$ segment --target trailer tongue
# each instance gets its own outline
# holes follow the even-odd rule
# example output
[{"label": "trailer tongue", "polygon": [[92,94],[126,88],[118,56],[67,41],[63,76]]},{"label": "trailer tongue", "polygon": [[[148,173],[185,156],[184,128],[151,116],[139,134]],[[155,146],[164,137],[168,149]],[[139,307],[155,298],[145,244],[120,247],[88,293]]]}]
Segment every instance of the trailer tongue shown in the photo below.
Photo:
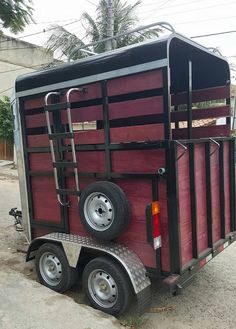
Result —
[{"label": "trailer tongue", "polygon": [[[35,259],[36,268],[40,282],[53,290],[62,292],[70,288],[77,280],[78,268],[83,271],[83,286],[87,296],[93,306],[111,314],[122,313],[128,307],[132,294],[136,295],[142,308],[147,303],[150,289],[150,277],[164,281],[176,294],[192,277],[205,264],[234,241],[236,227],[235,208],[235,141],[230,135],[230,78],[229,67],[225,59],[210,52],[203,47],[177,34],[173,34],[168,37],[114,51],[17,78],[13,106],[15,121],[15,140],[18,162],[24,231],[31,242],[28,251],[27,260]],[[217,118],[225,118],[224,124],[216,125]],[[14,210],[11,214],[20,217]]]}]

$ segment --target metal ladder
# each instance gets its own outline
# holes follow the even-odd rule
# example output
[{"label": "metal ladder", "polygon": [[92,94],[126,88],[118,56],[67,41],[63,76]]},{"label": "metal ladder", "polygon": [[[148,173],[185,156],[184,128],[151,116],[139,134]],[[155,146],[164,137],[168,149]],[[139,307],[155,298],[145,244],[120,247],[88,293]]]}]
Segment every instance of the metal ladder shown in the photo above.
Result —
[{"label": "metal ladder", "polygon": [[[63,206],[69,206],[69,202],[63,202],[61,195],[74,195],[78,196],[78,202],[80,194],[79,182],[79,178],[77,166],[77,162],[75,148],[73,126],[72,128],[71,110],[70,97],[71,93],[77,91],[81,92],[81,88],[72,88],[67,91],[66,96],[66,102],[60,103],[49,103],[51,96],[60,96],[60,92],[50,92],[44,97],[45,103],[45,112],[49,139],[50,149],[52,157],[53,167],[54,176],[56,189],[58,202]],[[50,112],[57,111],[61,110],[65,110],[67,114],[68,127],[68,131],[57,133],[55,133],[52,131],[50,119]],[[59,140],[63,141],[63,139],[70,139],[71,150],[72,154],[72,161],[66,161],[63,159],[57,160],[55,154],[54,142]],[[67,168],[73,168],[75,181],[75,189],[64,189],[59,186],[58,171],[60,169],[64,169]]]}]

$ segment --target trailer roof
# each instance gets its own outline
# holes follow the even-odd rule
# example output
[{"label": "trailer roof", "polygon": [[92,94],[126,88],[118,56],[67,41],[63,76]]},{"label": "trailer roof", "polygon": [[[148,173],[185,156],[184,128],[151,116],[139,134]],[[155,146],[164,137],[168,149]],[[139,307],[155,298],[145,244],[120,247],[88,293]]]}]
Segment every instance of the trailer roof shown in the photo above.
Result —
[{"label": "trailer roof", "polygon": [[[133,45],[83,59],[63,64],[49,69],[43,70],[20,76],[16,79],[15,90],[18,95],[22,96],[30,94],[34,94],[46,91],[50,91],[56,88],[60,89],[69,85],[65,82],[73,81],[74,85],[82,84],[98,81],[114,77],[116,73],[121,76],[138,72],[131,68],[139,67],[139,71],[143,71],[170,65],[170,47],[172,40],[177,39],[184,45],[188,47],[194,48],[201,52],[216,58],[227,63],[224,59],[216,55],[197,43],[178,34],[174,33],[166,37],[161,37],[155,40]],[[174,52],[178,50],[179,45],[172,47]],[[109,75],[108,72],[114,72],[114,75]],[[147,66],[147,63],[154,63],[151,65]],[[122,74],[125,69],[126,73]]]}]

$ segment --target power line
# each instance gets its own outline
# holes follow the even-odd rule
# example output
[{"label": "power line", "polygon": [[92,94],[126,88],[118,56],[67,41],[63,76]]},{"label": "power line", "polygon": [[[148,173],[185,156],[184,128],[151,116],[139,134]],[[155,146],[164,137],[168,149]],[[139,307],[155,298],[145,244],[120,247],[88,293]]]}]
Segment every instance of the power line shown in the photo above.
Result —
[{"label": "power line", "polygon": [[53,63],[51,60],[50,62],[48,62],[32,66],[17,68],[19,69],[13,69],[2,71],[0,71],[0,74],[12,72],[22,70],[34,68],[39,67],[39,68],[45,66],[43,65],[47,65]]},{"label": "power line", "polygon": [[225,34],[236,33],[236,30],[230,30],[232,31],[227,31],[214,33],[201,35],[193,36],[191,37],[192,39],[197,38],[207,37],[212,36],[221,35]]},{"label": "power line", "polygon": [[[212,4],[211,6],[207,6],[199,8],[194,8],[186,10],[179,11],[175,12],[171,12],[167,14],[162,15],[162,17],[169,17],[167,16],[182,14],[187,13],[191,13],[196,11],[203,10],[211,8],[212,10]],[[216,5],[214,5],[214,8],[219,7],[225,6],[226,5],[235,4],[235,1],[231,1],[229,2],[223,3]],[[146,14],[153,13],[153,8],[152,10],[144,11],[142,11],[142,14]],[[147,18],[150,16],[146,15],[141,17],[143,18]]]},{"label": "power line", "polygon": [[[43,31],[41,31],[37,32],[22,36],[17,38],[18,39],[22,39],[27,37],[36,35],[44,33],[57,29],[57,27],[53,27],[51,28],[46,30],[45,28]],[[60,26],[60,27],[64,27],[70,25],[71,25],[80,21],[81,19],[74,21]],[[1,43],[10,41],[8,40],[3,40],[1,41],[0,42]]]},{"label": "power line", "polygon": [[223,17],[219,17],[211,18],[209,20],[209,18],[201,20],[190,21],[180,22],[175,23],[175,25],[180,25],[191,24],[193,24],[191,23],[196,24],[207,21],[207,22],[209,21],[222,20],[227,19],[236,18],[236,16],[227,16]]},{"label": "power line", "polygon": [[13,87],[14,86],[10,87],[2,91],[0,91],[0,94],[2,94],[13,88]]}]

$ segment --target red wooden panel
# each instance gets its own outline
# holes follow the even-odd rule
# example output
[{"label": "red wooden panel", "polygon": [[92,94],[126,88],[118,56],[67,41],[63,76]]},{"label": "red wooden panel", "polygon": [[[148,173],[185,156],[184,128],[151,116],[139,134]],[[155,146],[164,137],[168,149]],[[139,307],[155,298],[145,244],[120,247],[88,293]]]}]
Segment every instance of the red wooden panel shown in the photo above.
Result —
[{"label": "red wooden panel", "polygon": [[195,144],[195,176],[196,198],[196,207],[197,227],[198,245],[198,249],[199,253],[204,252],[208,248],[207,225],[207,219],[206,196],[206,182],[205,159],[205,144],[198,144],[200,145]]},{"label": "red wooden panel", "polygon": [[[230,86],[229,85],[225,86],[211,88],[193,91],[192,96],[192,102],[200,102],[214,100],[229,98],[230,96]],[[187,102],[187,94],[186,92],[175,95],[171,95],[171,104],[174,105],[186,104]]]},{"label": "red wooden panel", "polygon": [[138,141],[152,141],[157,140],[164,139],[164,125],[162,124],[153,124],[149,125],[145,125],[128,127],[110,128],[110,139],[111,143],[127,142]]},{"label": "red wooden panel", "polygon": [[[97,105],[95,106],[90,106],[73,109],[71,111],[71,115],[72,121],[73,123],[89,121],[103,120],[103,110],[101,105]],[[64,124],[68,123],[67,115],[66,111],[62,111],[61,114],[61,119]]]},{"label": "red wooden panel", "polygon": [[54,177],[32,177],[31,180],[32,188],[33,210],[33,218],[39,221],[41,220],[56,223],[60,223],[60,208],[59,204],[57,200],[55,186]]},{"label": "red wooden panel", "polygon": [[33,153],[29,155],[29,164],[30,170],[37,171],[48,171],[53,170],[52,159],[51,154],[49,153]]},{"label": "red wooden panel", "polygon": [[45,113],[39,113],[41,114],[30,115],[26,116],[25,119],[26,127],[29,128],[41,127],[45,127],[47,126]]},{"label": "red wooden panel", "polygon": [[229,153],[229,149],[230,145],[228,141],[225,141],[224,144],[224,162],[223,160],[224,166],[224,190],[225,210],[225,230],[226,234],[229,234],[231,230],[230,227],[230,172]]},{"label": "red wooden panel", "polygon": [[104,130],[100,129],[102,130],[81,131],[75,132],[74,135],[75,144],[81,145],[84,144],[100,144],[104,143]]},{"label": "red wooden panel", "polygon": [[44,98],[42,97],[38,98],[37,98],[26,100],[25,100],[23,105],[24,109],[24,110],[28,110],[38,108],[44,107]]},{"label": "red wooden panel", "polygon": [[[81,87],[85,88],[85,92],[81,92],[75,91],[70,94],[70,102],[77,102],[94,99],[99,98],[101,98],[101,84],[99,83],[93,83],[91,84],[79,86],[80,87]],[[61,98],[61,101],[65,101],[66,99],[66,95],[62,96]],[[66,91],[65,89],[65,94],[69,90],[68,88]],[[79,87],[77,86],[74,87]]]},{"label": "red wooden panel", "polygon": [[[230,106],[222,106],[218,107],[207,108],[197,109],[193,109],[192,114],[192,119],[195,120],[208,118],[212,118],[225,117],[230,116]],[[188,112],[186,111],[178,111],[180,112],[174,111],[176,112],[171,112],[171,121],[174,122],[183,121],[187,121],[188,117]]]},{"label": "red wooden panel", "polygon": [[123,102],[114,103],[110,103],[109,106],[109,120],[121,118],[134,117],[144,115],[149,115],[154,114],[163,113],[163,98],[164,97],[161,96],[157,97],[153,97],[142,99],[131,100]]},{"label": "red wooden panel", "polygon": [[[190,190],[189,167],[189,156],[188,152],[184,152],[186,153],[179,159],[177,164],[178,170],[178,182],[179,204],[180,228],[181,255],[182,257],[182,267],[192,259],[192,236],[191,213],[191,209]],[[182,148],[179,147],[177,152],[179,157],[183,153]]]},{"label": "red wooden panel", "polygon": [[107,88],[108,86],[108,95],[110,96],[124,94],[141,91],[149,90],[163,87],[163,81],[162,70],[156,70],[154,71],[150,71],[124,77],[113,79],[108,81]]},{"label": "red wooden panel", "polygon": [[[212,230],[213,242],[217,242],[221,238],[221,234],[220,213],[220,203],[219,174],[219,152],[218,150],[212,154],[211,159],[211,186],[212,206]],[[215,151],[215,146],[211,144],[211,152]]]},{"label": "red wooden panel", "polygon": [[116,172],[157,172],[158,168],[162,167],[165,163],[165,154],[164,150],[131,150],[127,151],[117,151],[111,152],[112,163],[113,171]]},{"label": "red wooden panel", "polygon": [[[78,165],[78,168],[79,172],[104,172],[105,170],[105,152],[103,151],[87,151],[83,152],[77,151],[76,153],[76,157]],[[72,161],[72,154],[68,152],[67,156],[67,160]]]},{"label": "red wooden panel", "polygon": [[49,139],[47,134],[44,134],[40,135],[28,135],[27,138],[28,143],[28,147],[49,147]]},{"label": "red wooden panel", "polygon": [[[229,137],[230,135],[230,125],[214,125],[216,126],[197,127],[193,128],[192,131],[192,138],[199,138],[218,137]],[[187,139],[187,128],[184,128],[180,129],[172,129],[172,138],[175,139]]]}]

